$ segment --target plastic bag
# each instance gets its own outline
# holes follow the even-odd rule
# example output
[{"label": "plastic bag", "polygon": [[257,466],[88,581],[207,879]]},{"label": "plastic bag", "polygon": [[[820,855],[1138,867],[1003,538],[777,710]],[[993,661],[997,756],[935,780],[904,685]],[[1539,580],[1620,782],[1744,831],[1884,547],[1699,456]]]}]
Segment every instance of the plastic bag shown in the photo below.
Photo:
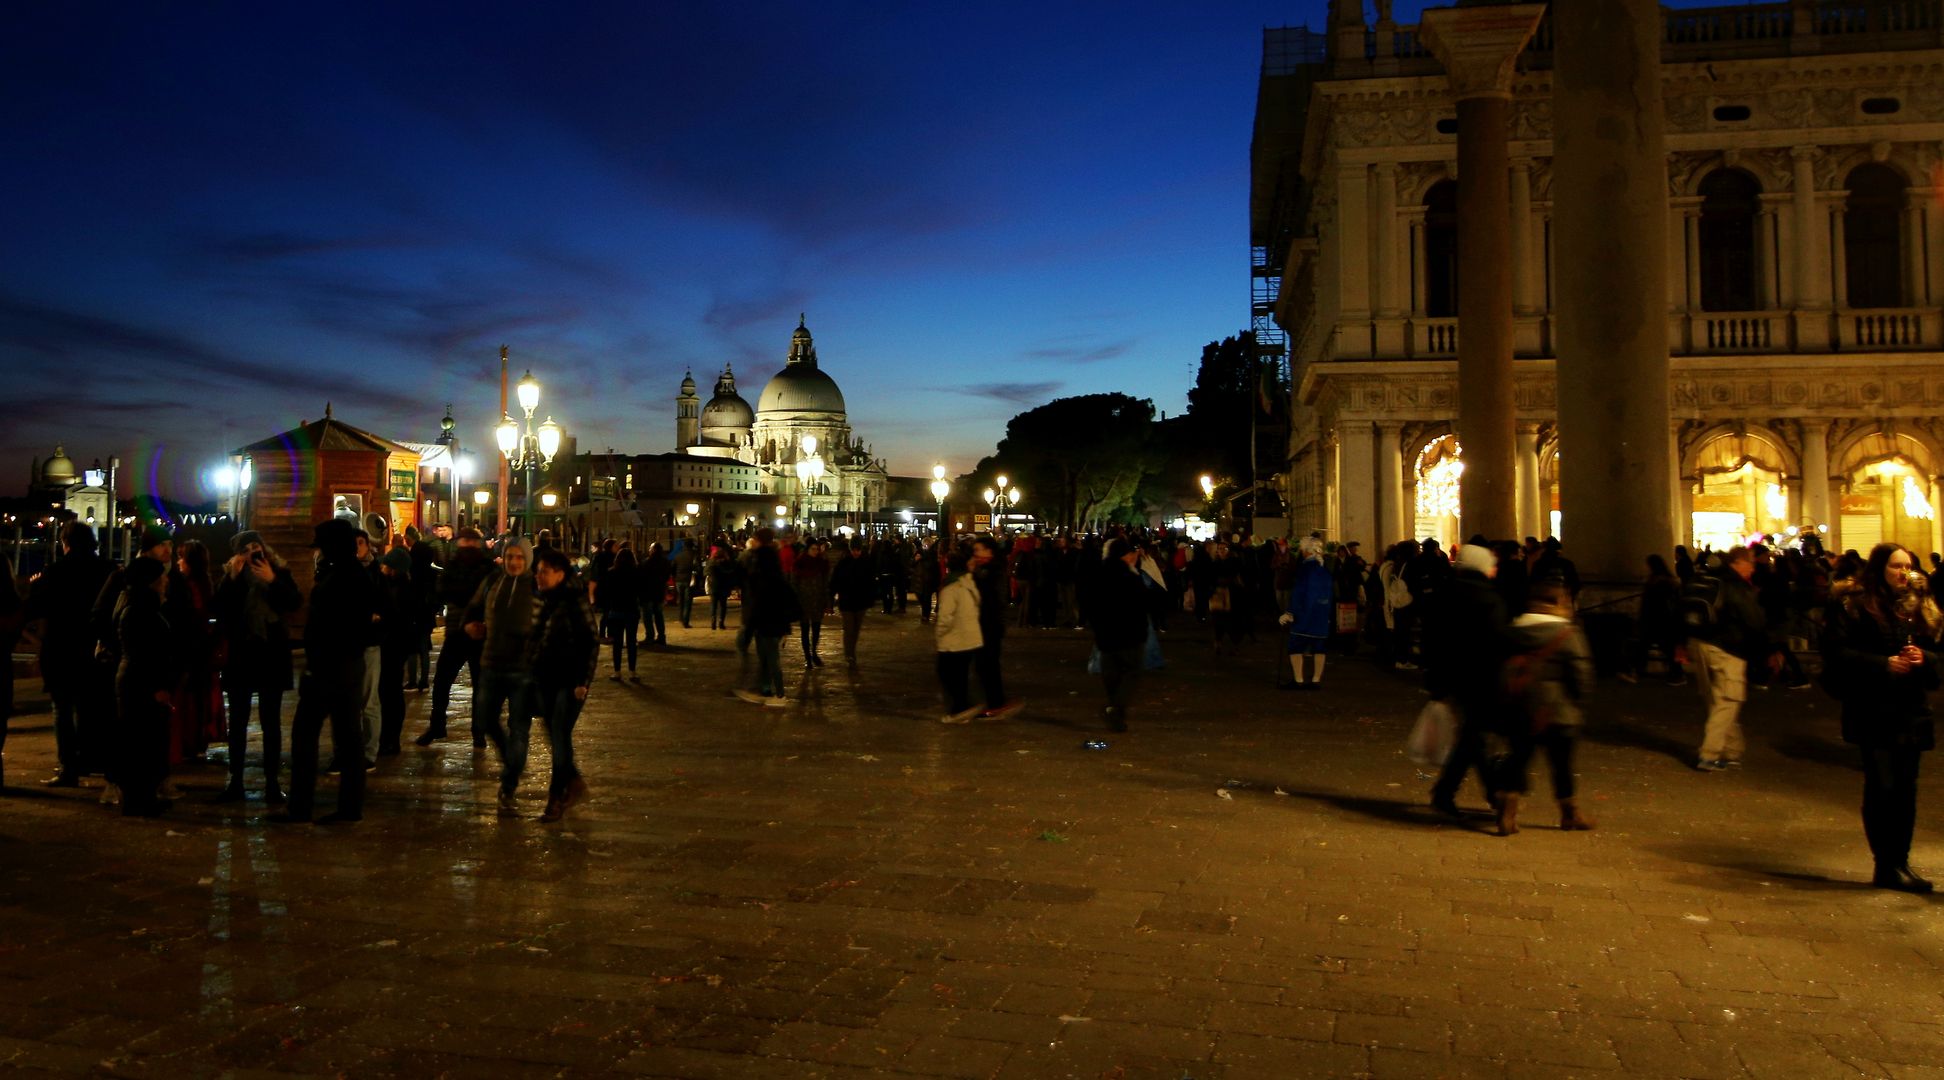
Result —
[{"label": "plastic bag", "polygon": [[1423,707],[1407,740],[1405,751],[1408,757],[1417,764],[1429,767],[1443,767],[1453,751],[1457,735],[1457,716],[1447,702],[1432,700]]}]

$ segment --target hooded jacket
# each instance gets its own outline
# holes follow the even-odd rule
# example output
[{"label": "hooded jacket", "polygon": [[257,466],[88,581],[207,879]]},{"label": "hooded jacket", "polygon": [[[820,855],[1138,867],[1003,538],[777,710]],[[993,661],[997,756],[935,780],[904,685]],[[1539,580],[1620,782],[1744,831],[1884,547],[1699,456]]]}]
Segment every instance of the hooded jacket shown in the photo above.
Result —
[{"label": "hooded jacket", "polygon": [[1570,618],[1549,613],[1527,612],[1513,620],[1509,633],[1513,655],[1533,658],[1529,682],[1524,690],[1522,704],[1529,718],[1576,731],[1583,723],[1579,704],[1594,689],[1595,669],[1589,644],[1582,631]]},{"label": "hooded jacket", "polygon": [[961,572],[952,576],[938,594],[938,605],[934,628],[936,649],[940,652],[962,652],[979,649],[983,642],[979,616],[980,594],[969,572]]},{"label": "hooded jacket", "polygon": [[523,538],[513,538],[507,542],[507,551],[520,550],[526,554],[527,571],[517,576],[508,573],[503,566],[494,568],[481,583],[467,607],[464,623],[484,623],[485,637],[482,643],[481,660],[484,667],[498,671],[521,671],[526,659],[526,648],[540,604],[534,586],[531,545]]},{"label": "hooded jacket", "polygon": [[[1917,586],[1906,589],[1895,609],[1883,617],[1867,608],[1865,592],[1852,580],[1833,585],[1822,641],[1825,685],[1841,702],[1842,738],[1853,744],[1891,743],[1922,751],[1935,748],[1934,726],[1928,695],[1939,687],[1940,660],[1934,627],[1938,618],[1919,574]],[[1925,654],[1920,669],[1901,676],[1891,674],[1888,663],[1906,644],[1916,644]]]}]

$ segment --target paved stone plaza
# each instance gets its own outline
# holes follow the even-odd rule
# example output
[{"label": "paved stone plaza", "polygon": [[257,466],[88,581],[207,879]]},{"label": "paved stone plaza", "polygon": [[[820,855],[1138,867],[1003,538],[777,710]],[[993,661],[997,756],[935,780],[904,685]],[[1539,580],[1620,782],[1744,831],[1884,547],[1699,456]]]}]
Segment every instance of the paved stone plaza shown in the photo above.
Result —
[{"label": "paved stone plaza", "polygon": [[[1212,658],[1199,631],[1169,635],[1170,668],[1146,681],[1134,731],[1095,751],[1099,686],[1083,674],[1087,638],[1072,631],[1017,631],[1008,640],[1008,677],[1029,706],[1015,721],[957,727],[939,725],[928,636],[913,614],[867,619],[861,672],[834,663],[805,678],[795,646],[785,647],[793,706],[764,710],[728,696],[736,665],[729,633],[672,628],[672,650],[644,653],[645,687],[600,683],[578,735],[594,801],[560,826],[539,825],[548,755],[538,736],[519,822],[495,817],[491,763],[465,737],[385,762],[359,826],[266,825],[263,808],[208,805],[223,777],[213,765],[177,778],[189,795],[161,821],[124,820],[94,804],[95,790],[49,792],[32,783],[52,768],[48,715],[33,683],[6,749],[9,788],[0,817],[0,1072],[127,1075],[674,1076],[1232,1077],[1944,1076],[1944,938],[1932,900],[1872,890],[1855,808],[1861,783],[1819,692],[1756,694],[1747,769],[1710,776],[1687,768],[1700,710],[1690,688],[1607,686],[1580,764],[1596,833],[1562,834],[1541,796],[1515,839],[1432,823],[1423,778],[1399,751],[1421,696],[1360,657],[1333,662],[1326,694],[1276,692],[1271,639],[1241,658]],[[1944,872],[1944,814],[1930,797],[1920,819],[1916,866]],[[426,695],[413,695],[407,738],[422,730]]]}]

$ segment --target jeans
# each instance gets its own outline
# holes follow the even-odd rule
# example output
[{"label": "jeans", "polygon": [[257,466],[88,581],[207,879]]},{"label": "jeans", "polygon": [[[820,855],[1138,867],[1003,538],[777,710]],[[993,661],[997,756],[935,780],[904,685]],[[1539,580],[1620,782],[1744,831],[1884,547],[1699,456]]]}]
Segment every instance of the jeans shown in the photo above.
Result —
[{"label": "jeans", "polygon": [[968,677],[976,650],[940,651],[936,656],[936,671],[945,697],[948,713],[955,714],[963,712],[970,708]]},{"label": "jeans", "polygon": [[376,760],[382,726],[382,707],[379,696],[382,667],[381,649],[377,646],[370,646],[364,652],[363,692],[361,722],[364,761],[369,762]]},{"label": "jeans", "polygon": [[508,756],[508,726],[501,722],[501,714],[504,709],[520,727],[521,735],[519,754],[523,760],[525,752],[524,732],[531,714],[531,705],[528,699],[529,679],[526,673],[481,666],[479,682],[474,691],[473,729],[476,736],[483,735],[499,750],[504,758]]},{"label": "jeans", "polygon": [[1573,760],[1577,740],[1575,731],[1552,725],[1537,734],[1516,734],[1510,741],[1510,752],[1501,770],[1497,789],[1524,794],[1529,791],[1529,762],[1536,749],[1543,747],[1549,764],[1555,798],[1562,801],[1573,799],[1576,793]]},{"label": "jeans", "polygon": [[848,662],[855,663],[857,658],[857,645],[865,614],[863,610],[854,611],[846,610],[841,612],[843,648],[844,657]]},{"label": "jeans", "polygon": [[711,594],[711,629],[727,629],[728,590],[724,589]]},{"label": "jeans", "polygon": [[1124,717],[1143,669],[1145,648],[1144,644],[1110,649],[1100,649],[1101,671],[1109,708],[1115,715]]},{"label": "jeans", "polygon": [[[559,688],[536,686],[534,690],[534,703],[545,719],[552,760],[549,793],[550,799],[558,799],[564,796],[569,785],[581,775],[575,763],[572,742],[572,732],[585,703],[577,699],[573,687]],[[520,756],[522,766],[525,758],[524,745]]]},{"label": "jeans", "polygon": [[409,659],[416,654],[416,643],[412,642],[386,643],[381,647],[378,692],[381,719],[377,750],[382,753],[399,751],[406,705],[404,695],[405,672]]},{"label": "jeans", "polygon": [[[266,789],[277,789],[282,756],[281,705],[283,691],[260,689],[256,693],[259,711],[258,715],[263,745],[263,767]],[[251,710],[251,691],[247,689],[232,689],[227,692],[229,707],[229,725],[228,734],[230,786],[242,787],[247,749],[247,733]]]},{"label": "jeans", "polygon": [[692,618],[695,590],[692,584],[684,583],[678,586],[678,601],[679,621],[684,628],[690,627]]},{"label": "jeans", "polygon": [[758,692],[767,696],[782,697],[785,691],[780,659],[780,648],[781,636],[755,635],[754,640],[758,666]]},{"label": "jeans", "polygon": [[634,612],[610,612],[608,629],[611,642],[611,656],[612,670],[617,673],[621,670],[621,660],[625,643],[628,670],[631,675],[636,671],[637,663],[639,614]]},{"label": "jeans", "polygon": [[1865,743],[1860,747],[1865,781],[1862,814],[1866,837],[1879,871],[1897,870],[1907,865],[1916,815],[1917,785],[1921,752],[1911,747],[1885,743]]},{"label": "jeans", "polygon": [[812,612],[806,611],[799,625],[800,641],[803,653],[807,662],[816,656],[820,647],[822,616],[822,611]]},{"label": "jeans", "polygon": [[650,644],[666,644],[667,639],[664,598],[658,595],[648,600],[642,609],[641,617],[648,630],[647,639]]},{"label": "jeans", "polygon": [[353,819],[361,817],[366,776],[361,762],[355,760],[363,745],[361,722],[363,706],[361,693],[365,680],[363,657],[359,654],[328,669],[304,675],[292,726],[292,781],[287,809],[292,818],[309,820],[313,810],[319,751],[319,739],[325,720],[329,720],[334,753],[341,765],[337,811],[340,816]]},{"label": "jeans", "polygon": [[1006,703],[1000,664],[1002,641],[998,634],[990,634],[986,643],[976,650],[974,664],[986,701],[986,709],[999,709]]},{"label": "jeans", "polygon": [[440,736],[445,733],[449,710],[451,689],[462,666],[469,672],[469,684],[477,691],[479,679],[479,662],[482,644],[465,635],[457,626],[450,626],[438,654],[433,685],[433,697],[428,730]]}]

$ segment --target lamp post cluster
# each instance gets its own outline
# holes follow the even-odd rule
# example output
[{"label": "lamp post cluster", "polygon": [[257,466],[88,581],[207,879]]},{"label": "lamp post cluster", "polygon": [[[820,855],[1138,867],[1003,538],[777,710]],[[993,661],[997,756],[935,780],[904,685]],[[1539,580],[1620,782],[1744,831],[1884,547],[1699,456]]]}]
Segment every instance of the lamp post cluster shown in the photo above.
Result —
[{"label": "lamp post cluster", "polygon": [[986,488],[982,494],[984,499],[993,509],[995,529],[998,533],[1003,534],[1004,528],[1004,516],[1008,509],[1016,506],[1021,496],[1020,489],[1016,486],[1009,486],[1007,477],[1003,474],[996,477],[996,488]]},{"label": "lamp post cluster", "polygon": [[935,533],[941,537],[945,535],[944,526],[946,522],[945,501],[951,490],[951,484],[945,479],[947,470],[943,462],[933,464],[932,473],[934,479],[929,487],[937,504],[937,518],[935,524]]},{"label": "lamp post cluster", "polygon": [[815,436],[805,435],[802,440],[802,451],[795,465],[795,471],[799,481],[799,520],[806,523],[810,516],[810,497],[825,474],[825,462],[817,452],[818,442]]},{"label": "lamp post cluster", "polygon": [[533,534],[533,500],[536,468],[551,464],[559,448],[562,436],[561,429],[550,416],[536,430],[533,419],[540,397],[540,385],[528,369],[517,385],[517,396],[524,415],[524,426],[509,415],[504,416],[496,431],[498,445],[510,468],[524,470],[524,513],[527,520],[526,535]]}]

